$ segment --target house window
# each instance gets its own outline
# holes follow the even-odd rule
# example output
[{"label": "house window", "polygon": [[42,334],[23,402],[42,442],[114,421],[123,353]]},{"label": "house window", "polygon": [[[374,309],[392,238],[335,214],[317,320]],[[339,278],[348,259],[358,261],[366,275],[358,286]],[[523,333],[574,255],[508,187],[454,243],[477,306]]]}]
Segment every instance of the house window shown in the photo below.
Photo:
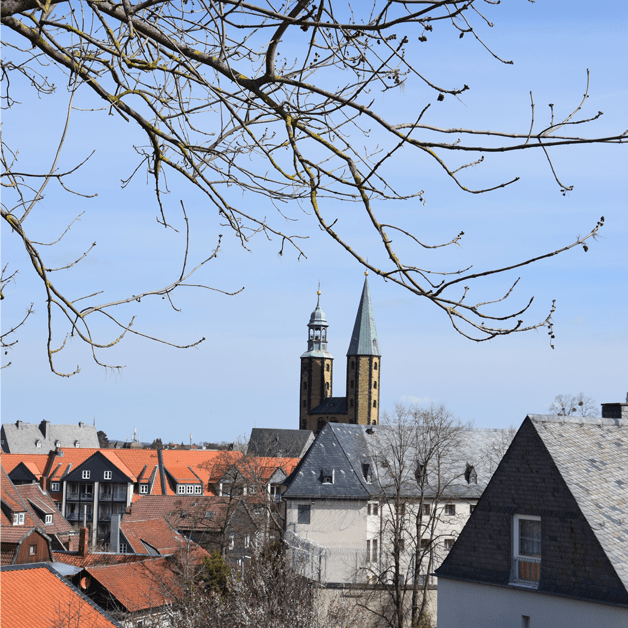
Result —
[{"label": "house window", "polygon": [[445,515],[450,516],[455,516],[456,512],[456,508],[455,504],[446,504],[445,507]]},{"label": "house window", "polygon": [[398,543],[399,551],[401,552],[405,551],[405,539],[403,538],[399,538]]},{"label": "house window", "polygon": [[512,582],[532,587],[537,587],[540,579],[541,555],[541,517],[525,515],[514,515],[513,522],[513,551]]},{"label": "house window", "polygon": [[298,518],[297,520],[298,524],[310,524],[311,514],[311,507],[308,503],[308,505],[298,505]]},{"label": "house window", "polygon": [[401,517],[404,517],[406,513],[406,506],[405,502],[401,502],[403,503],[395,503],[395,510],[397,514]]},{"label": "house window", "polygon": [[377,503],[369,503],[367,508],[368,515],[374,516],[378,516],[379,512],[379,504]]},{"label": "house window", "polygon": [[454,544],[455,540],[456,539],[450,538],[445,538],[444,541],[444,546],[446,551],[449,552],[452,548]]},{"label": "house window", "polygon": [[370,468],[370,464],[366,463],[362,463],[362,470],[363,476],[365,480],[367,483],[371,483],[372,480]]},{"label": "house window", "polygon": [[249,549],[251,541],[251,537],[248,533],[245,537],[244,542],[244,547]]},{"label": "house window", "polygon": [[427,516],[429,517],[431,513],[431,508],[430,504],[423,504],[422,509],[422,516]]},{"label": "house window", "polygon": [[106,480],[111,480],[112,478],[112,471],[104,471],[104,474],[103,479]]},{"label": "house window", "polygon": [[431,543],[431,539],[421,539],[420,545],[420,549],[423,551],[425,551],[430,547]]},{"label": "house window", "polygon": [[477,473],[474,467],[467,463],[464,476],[467,483],[470,484],[477,484]]},{"label": "house window", "polygon": [[139,493],[142,494],[148,494],[148,489],[149,487],[147,483],[143,483],[139,485]]},{"label": "house window", "polygon": [[202,494],[202,486],[200,485],[195,485],[194,490],[195,494]]},{"label": "house window", "polygon": [[374,370],[378,370],[378,363],[376,362],[374,362]]},{"label": "house window", "polygon": [[378,541],[377,539],[373,539],[371,543],[372,549],[372,557],[371,557],[373,562],[377,562],[378,560]]},{"label": "house window", "polygon": [[187,494],[193,494],[194,492],[194,485],[187,485],[186,490]]},{"label": "house window", "polygon": [[26,513],[23,512],[19,513],[14,513],[13,520],[13,525],[24,525],[25,521],[25,514]]},{"label": "house window", "polygon": [[35,555],[36,553],[36,545],[30,545],[29,548],[29,555]]},{"label": "house window", "polygon": [[51,493],[52,492],[59,492],[60,490],[60,483],[58,482],[52,482],[50,486]]},{"label": "house window", "polygon": [[214,519],[216,512],[217,511],[206,511],[205,516],[206,519],[210,520]]},{"label": "house window", "polygon": [[37,440],[36,442],[36,446],[37,448],[41,448],[42,444],[40,440]]},{"label": "house window", "polygon": [[373,388],[376,389],[377,389],[377,381],[374,381],[373,384]]},{"label": "house window", "polygon": [[53,523],[53,515],[51,514],[46,514],[45,517],[45,525],[52,525]]},{"label": "house window", "polygon": [[183,485],[179,484],[177,487],[177,493],[180,494],[185,494],[186,487]]},{"label": "house window", "polygon": [[332,469],[321,469],[321,482],[324,484],[333,484],[334,482],[334,470]]},{"label": "house window", "polygon": [[78,440],[74,442],[74,444],[75,448],[79,448],[80,447],[80,443]]},{"label": "house window", "polygon": [[366,543],[366,562],[370,562],[371,556],[371,540],[367,540]]},{"label": "house window", "polygon": [[473,514],[474,511],[476,506],[473,504],[471,504],[469,508],[470,508],[470,514]]},{"label": "house window", "polygon": [[82,473],[82,479],[90,479],[90,470],[83,470]]},{"label": "house window", "polygon": [[235,546],[235,537],[232,533],[229,537],[229,550],[234,550]]},{"label": "house window", "polygon": [[125,543],[120,543],[120,552],[123,553],[127,553],[127,544]]}]

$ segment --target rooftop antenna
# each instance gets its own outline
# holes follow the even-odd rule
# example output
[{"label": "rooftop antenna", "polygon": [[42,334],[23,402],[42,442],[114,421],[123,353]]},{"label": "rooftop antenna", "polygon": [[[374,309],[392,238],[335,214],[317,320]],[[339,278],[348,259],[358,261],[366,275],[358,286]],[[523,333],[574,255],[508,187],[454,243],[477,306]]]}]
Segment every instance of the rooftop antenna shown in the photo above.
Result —
[{"label": "rooftop antenna", "polygon": [[192,445],[192,434],[190,434],[190,448]]}]

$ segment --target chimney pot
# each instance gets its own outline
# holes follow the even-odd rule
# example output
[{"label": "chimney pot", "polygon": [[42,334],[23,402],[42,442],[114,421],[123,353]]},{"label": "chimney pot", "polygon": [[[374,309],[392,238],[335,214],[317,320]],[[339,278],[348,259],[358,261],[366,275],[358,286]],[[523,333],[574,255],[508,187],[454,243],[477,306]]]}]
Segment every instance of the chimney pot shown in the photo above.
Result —
[{"label": "chimney pot", "polygon": [[17,420],[16,423],[17,429],[22,429],[22,422],[21,420]]}]

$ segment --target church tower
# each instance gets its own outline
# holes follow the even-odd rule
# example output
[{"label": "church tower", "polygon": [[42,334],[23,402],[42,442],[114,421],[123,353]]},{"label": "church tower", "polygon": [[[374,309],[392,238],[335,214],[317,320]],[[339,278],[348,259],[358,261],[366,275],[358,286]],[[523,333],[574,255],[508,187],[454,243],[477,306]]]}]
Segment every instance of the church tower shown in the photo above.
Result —
[{"label": "church tower", "polygon": [[310,318],[308,325],[308,349],[301,357],[300,398],[300,429],[317,430],[318,426],[316,417],[310,417],[310,410],[319,407],[324,401],[332,396],[333,357],[327,350],[327,331],[328,325],[325,315],[320,306],[320,293],[319,289],[317,305]]},{"label": "church tower", "polygon": [[367,278],[366,277],[347,355],[347,414],[348,422],[366,425],[379,425],[379,410],[381,359]]}]

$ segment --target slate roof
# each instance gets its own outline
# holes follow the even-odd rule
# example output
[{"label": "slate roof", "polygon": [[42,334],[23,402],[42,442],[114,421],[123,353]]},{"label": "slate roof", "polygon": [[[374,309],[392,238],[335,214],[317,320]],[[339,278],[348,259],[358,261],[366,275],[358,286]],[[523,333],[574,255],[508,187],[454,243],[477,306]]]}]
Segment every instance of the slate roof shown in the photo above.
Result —
[{"label": "slate roof", "polygon": [[70,618],[63,616],[63,609],[69,609],[81,618],[81,625],[99,628],[121,627],[121,625],[110,617],[104,611],[64,578],[59,576],[49,565],[40,563],[32,565],[2,567],[2,628],[22,628],[26,625],[30,628],[47,628],[58,625],[68,625]]},{"label": "slate roof", "polygon": [[[2,428],[2,437],[3,441],[2,450],[7,453],[44,454],[56,448],[56,443],[59,442],[61,447],[74,448],[78,442],[80,448],[98,448],[99,444],[96,427],[81,422],[77,425],[69,425],[53,424],[47,421],[43,421],[39,424],[34,424],[18,421],[14,423],[3,423]],[[40,447],[36,446],[39,441]]]},{"label": "slate roof", "polygon": [[370,296],[370,294],[367,277],[365,280],[364,285],[356,318],[347,355],[350,356],[366,355],[371,356],[381,356],[379,348],[374,316]]},{"label": "slate roof", "polygon": [[530,419],[551,455],[569,489],[622,582],[628,592],[628,419],[618,419],[565,417],[529,415]]},{"label": "slate roof", "polygon": [[310,445],[314,442],[314,433],[309,430],[297,430],[262,428],[253,428],[251,434],[247,450],[247,455],[260,456],[268,456],[302,458],[305,454]]},{"label": "slate roof", "polygon": [[347,401],[346,397],[327,397],[324,401],[309,412],[309,414],[347,414]]},{"label": "slate roof", "polygon": [[[295,471],[285,482],[288,486],[283,498],[367,499],[384,491],[389,493],[393,484],[390,477],[391,466],[386,467],[384,459],[393,437],[392,428],[385,426],[369,426],[329,423],[324,428]],[[504,430],[470,428],[461,430],[458,437],[447,458],[451,467],[447,474],[447,496],[460,498],[479,498],[493,471],[486,453],[496,441],[503,439]],[[401,479],[402,493],[409,498],[420,494],[413,468],[409,464]],[[477,484],[467,482],[464,475],[468,463],[477,472]],[[323,483],[322,477],[334,473],[334,483]],[[373,475],[370,482],[365,478],[363,465],[369,465],[368,472]],[[409,450],[410,458],[415,455]]]}]

